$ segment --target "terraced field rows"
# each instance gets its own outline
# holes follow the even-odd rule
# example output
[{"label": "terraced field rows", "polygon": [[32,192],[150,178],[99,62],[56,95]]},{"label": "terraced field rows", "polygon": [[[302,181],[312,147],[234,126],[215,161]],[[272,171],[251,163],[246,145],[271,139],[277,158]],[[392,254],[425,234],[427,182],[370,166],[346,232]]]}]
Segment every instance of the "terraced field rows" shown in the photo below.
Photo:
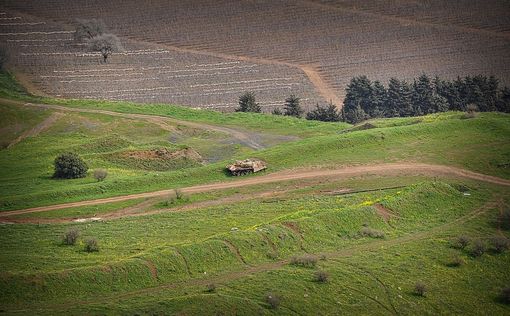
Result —
[{"label": "terraced field rows", "polygon": [[365,74],[374,79],[385,81],[392,76],[411,79],[424,72],[449,78],[480,73],[500,77],[507,85],[510,81],[510,40],[508,36],[510,9],[507,2],[499,0],[479,2],[467,0],[453,2],[435,1],[339,1],[335,0],[297,1],[208,1],[200,0],[169,3],[165,1],[153,1],[142,12],[138,12],[139,3],[133,0],[125,1],[119,8],[116,1],[89,1],[86,5],[58,0],[51,0],[45,9],[35,3],[9,4],[28,12],[36,13],[49,18],[61,18],[64,9],[67,17],[101,17],[116,32],[134,39],[163,44],[168,47],[185,48],[212,54],[225,54],[241,58],[288,63],[298,67],[305,66],[313,68],[328,87],[334,90],[338,100],[342,97],[346,85],[353,76]]},{"label": "terraced field rows", "polygon": [[266,112],[277,106],[282,107],[285,98],[292,93],[299,95],[307,108],[323,100],[315,91],[305,73],[295,68],[283,65],[269,65],[173,50],[152,44],[123,39],[124,50],[112,56],[107,64],[100,63],[101,58],[98,53],[89,52],[80,44],[75,43],[72,38],[72,28],[68,26],[47,22],[35,17],[23,15],[11,11],[2,16],[15,18],[21,22],[0,24],[0,39],[9,52],[14,69],[28,75],[33,84],[44,93],[60,97],[79,98],[127,100],[141,102],[163,102],[189,105],[193,107],[206,108],[229,111],[236,107],[239,95],[246,91],[255,91],[258,100]]}]

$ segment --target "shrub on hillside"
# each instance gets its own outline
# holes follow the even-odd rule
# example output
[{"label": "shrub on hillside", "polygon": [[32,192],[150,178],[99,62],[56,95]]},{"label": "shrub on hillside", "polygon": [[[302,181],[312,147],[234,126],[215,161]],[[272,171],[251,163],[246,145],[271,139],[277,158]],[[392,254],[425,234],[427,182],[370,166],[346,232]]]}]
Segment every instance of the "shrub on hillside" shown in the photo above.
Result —
[{"label": "shrub on hillside", "polygon": [[491,244],[494,251],[494,252],[498,253],[502,253],[510,248],[510,240],[507,238],[502,236],[498,236],[491,239]]},{"label": "shrub on hillside", "polygon": [[323,271],[316,271],[314,275],[314,281],[321,283],[324,283],[328,281],[329,279],[329,274],[327,272]]},{"label": "shrub on hillside", "polygon": [[278,252],[275,250],[271,250],[273,251],[269,251],[266,255],[268,259],[275,260],[278,258]]},{"label": "shrub on hillside", "polygon": [[417,282],[415,285],[414,290],[414,294],[421,297],[425,296],[426,292],[427,292],[427,288],[425,284],[421,282]]},{"label": "shrub on hillside", "polygon": [[508,230],[510,230],[510,209],[507,209],[503,211],[499,217],[499,220],[501,229]]},{"label": "shrub on hillside", "polygon": [[457,237],[455,241],[453,243],[453,247],[460,249],[464,249],[469,243],[470,241],[469,237],[465,236],[466,235],[462,235],[458,237]]},{"label": "shrub on hillside", "polygon": [[56,178],[67,179],[82,178],[86,176],[88,169],[87,165],[78,155],[74,153],[68,152],[60,155],[55,159],[54,164],[54,177]]},{"label": "shrub on hillside", "polygon": [[502,303],[510,305],[510,287],[505,287],[507,288],[503,288],[501,291],[499,298]]},{"label": "shrub on hillside", "polygon": [[327,122],[336,122],[341,121],[342,117],[341,112],[339,112],[334,104],[331,103],[326,106],[321,106],[318,104],[316,105],[316,109],[311,111],[307,113],[306,118],[308,120],[315,120]]},{"label": "shrub on hillside", "polygon": [[175,198],[178,200],[182,200],[184,198],[184,194],[180,189],[176,189],[174,190],[175,194]]},{"label": "shrub on hillside", "polygon": [[103,169],[96,169],[94,172],[94,178],[98,181],[102,181],[106,178],[108,174],[107,170]]},{"label": "shrub on hillside", "polygon": [[273,115],[283,115],[283,111],[282,113],[281,109],[277,108],[274,108],[272,112]]},{"label": "shrub on hillside", "polygon": [[462,118],[467,119],[471,118],[475,118],[477,116],[478,112],[478,106],[475,104],[468,104],[466,108],[466,112],[463,116]]},{"label": "shrub on hillside", "polygon": [[458,267],[464,264],[464,260],[460,257],[459,256],[455,256],[451,261],[447,263],[447,266],[450,267]]},{"label": "shrub on hillside", "polygon": [[99,245],[98,241],[94,238],[91,238],[87,240],[85,246],[85,251],[88,252],[98,252],[99,250]]},{"label": "shrub on hillside", "polygon": [[385,238],[385,233],[381,231],[368,227],[364,227],[359,231],[360,235],[364,237],[377,238]]},{"label": "shrub on hillside", "polygon": [[5,51],[2,49],[0,49],[0,70],[4,70],[4,64],[5,64],[7,59]]},{"label": "shrub on hillside", "polygon": [[317,262],[317,257],[310,255],[305,255],[301,256],[295,256],[291,258],[290,264],[305,267],[315,267],[315,266]]},{"label": "shrub on hillside", "polygon": [[216,285],[213,283],[209,283],[211,284],[207,284],[206,289],[207,292],[211,293],[216,291]]},{"label": "shrub on hillside", "polygon": [[279,295],[273,293],[270,293],[266,294],[265,300],[270,307],[272,309],[276,309],[279,307],[281,299]]},{"label": "shrub on hillside", "polygon": [[63,244],[68,245],[74,245],[76,242],[80,234],[79,230],[75,228],[71,228],[73,229],[69,229],[62,237],[62,240]]},{"label": "shrub on hillside", "polygon": [[477,257],[481,256],[486,252],[487,248],[486,244],[481,240],[479,239],[475,239],[477,240],[474,240],[470,250],[469,252],[473,257]]}]

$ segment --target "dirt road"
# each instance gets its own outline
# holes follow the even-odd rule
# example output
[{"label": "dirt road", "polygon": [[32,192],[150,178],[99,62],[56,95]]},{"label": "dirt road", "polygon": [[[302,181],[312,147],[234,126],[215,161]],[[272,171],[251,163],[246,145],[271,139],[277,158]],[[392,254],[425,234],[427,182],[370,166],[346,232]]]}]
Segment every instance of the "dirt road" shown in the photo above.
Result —
[{"label": "dirt road", "polygon": [[24,139],[30,137],[34,137],[36,136],[53,125],[56,121],[64,115],[63,113],[59,112],[54,112],[48,117],[43,121],[31,129],[25,132],[11,142],[6,148],[10,148]]},{"label": "dirt road", "polygon": [[[482,174],[450,166],[425,164],[421,163],[390,163],[385,164],[354,166],[344,167],[336,169],[304,170],[293,170],[235,180],[203,185],[200,185],[179,189],[184,193],[190,194],[262,184],[277,182],[324,177],[339,179],[368,174],[389,175],[407,175],[412,174],[439,175],[450,176],[469,179],[501,185],[506,186],[510,186],[510,180]],[[166,196],[173,193],[173,189],[106,198],[76,202],[18,210],[1,212],[0,217],[4,217],[29,213],[42,212],[67,208],[111,203],[143,198],[148,198]]]}]

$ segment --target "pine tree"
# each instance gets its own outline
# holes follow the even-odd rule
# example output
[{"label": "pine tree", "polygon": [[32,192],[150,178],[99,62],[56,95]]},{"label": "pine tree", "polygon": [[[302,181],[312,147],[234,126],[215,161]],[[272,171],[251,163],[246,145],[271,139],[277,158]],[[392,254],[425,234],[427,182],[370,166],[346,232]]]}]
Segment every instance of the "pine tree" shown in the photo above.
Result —
[{"label": "pine tree", "polygon": [[382,117],[384,114],[384,109],[387,98],[387,91],[385,87],[378,81],[374,81],[372,89],[373,93],[372,104],[372,110],[368,115],[372,118],[378,117]]},{"label": "pine tree", "polygon": [[510,113],[510,90],[508,87],[504,87],[499,98],[498,99],[497,106],[497,110],[501,112]]},{"label": "pine tree", "polygon": [[304,112],[300,105],[300,98],[299,98],[294,95],[290,95],[285,101],[284,110],[284,115],[289,116],[293,116],[299,118],[301,118]]},{"label": "pine tree", "polygon": [[373,96],[373,92],[372,85],[369,79],[365,76],[353,77],[346,89],[346,96],[344,100],[344,109],[346,117],[353,117],[356,115],[351,115],[358,111],[358,106],[362,109],[364,113],[371,115],[374,111]]},{"label": "pine tree", "polygon": [[410,115],[422,115],[434,112],[432,103],[433,95],[433,89],[432,84],[428,76],[423,73],[418,79],[414,81],[412,95],[412,106],[413,110],[411,111]]},{"label": "pine tree", "polygon": [[368,118],[370,118],[369,117],[366,112],[362,109],[360,105],[359,104],[352,108],[352,107],[347,111],[344,112],[345,117],[345,121],[349,123],[354,124],[358,123]]},{"label": "pine tree", "polygon": [[316,109],[307,113],[306,118],[308,120],[317,120],[327,122],[334,122],[341,121],[342,117],[341,113],[337,111],[337,110],[336,106],[332,103],[331,102],[326,106],[321,106],[318,104],[316,105]]},{"label": "pine tree", "polygon": [[239,112],[253,112],[260,113],[261,111],[261,107],[256,103],[255,94],[251,92],[247,92],[245,93],[239,97],[239,107],[234,111]]},{"label": "pine tree", "polygon": [[411,116],[413,112],[412,103],[411,98],[412,90],[410,86],[407,82],[399,80],[395,78],[390,78],[387,95],[387,99],[385,109],[385,117],[407,116]]}]

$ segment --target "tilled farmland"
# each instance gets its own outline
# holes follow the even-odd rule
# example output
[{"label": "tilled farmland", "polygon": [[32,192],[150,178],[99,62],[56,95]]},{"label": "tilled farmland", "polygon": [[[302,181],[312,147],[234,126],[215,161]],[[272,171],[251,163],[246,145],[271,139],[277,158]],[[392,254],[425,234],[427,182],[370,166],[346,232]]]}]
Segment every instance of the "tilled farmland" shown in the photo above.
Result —
[{"label": "tilled farmland", "polygon": [[141,42],[123,38],[123,51],[112,55],[106,64],[101,62],[103,57],[98,53],[90,52],[81,44],[74,41],[72,27],[13,12],[2,12],[3,21],[10,19],[16,23],[0,23],[0,33],[2,45],[6,47],[13,68],[28,77],[32,87],[41,93],[58,97],[88,99],[126,100],[140,102],[181,104],[199,108],[205,108],[231,112],[237,105],[238,97],[246,91],[253,91],[264,111],[268,112],[273,108],[282,106],[286,97],[291,94],[299,95],[307,108],[323,100],[315,91],[304,72],[288,66],[248,62],[166,48],[161,45]]},{"label": "tilled farmland", "polygon": [[[140,10],[140,1],[99,1],[71,2],[60,0],[18,2],[6,0],[5,18],[21,17],[15,20],[2,20],[1,37],[17,53],[14,59],[19,70],[27,73],[34,85],[46,93],[65,97],[131,100],[145,102],[168,102],[230,111],[236,106],[238,96],[245,91],[254,91],[265,111],[282,104],[285,97],[292,93],[302,98],[305,107],[310,108],[317,102],[332,101],[340,106],[346,85],[353,76],[366,75],[372,79],[386,81],[391,77],[412,79],[423,73],[449,78],[477,74],[493,75],[510,84],[510,66],[509,6],[498,0],[484,1],[482,5],[466,0],[447,5],[440,1],[383,1],[208,1],[202,0],[171,2],[157,0]],[[101,64],[99,55],[89,53],[72,41],[72,21],[76,18],[101,18],[113,32],[122,38],[125,51],[112,57],[108,65]],[[467,14],[463,7],[476,8]]]}]

